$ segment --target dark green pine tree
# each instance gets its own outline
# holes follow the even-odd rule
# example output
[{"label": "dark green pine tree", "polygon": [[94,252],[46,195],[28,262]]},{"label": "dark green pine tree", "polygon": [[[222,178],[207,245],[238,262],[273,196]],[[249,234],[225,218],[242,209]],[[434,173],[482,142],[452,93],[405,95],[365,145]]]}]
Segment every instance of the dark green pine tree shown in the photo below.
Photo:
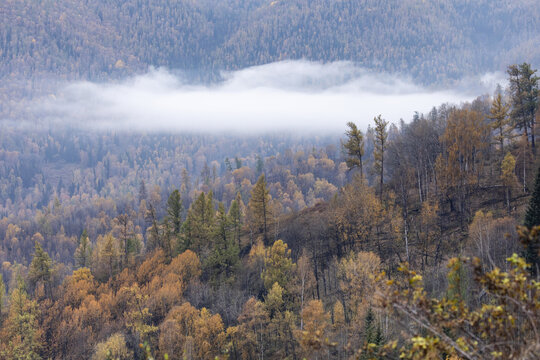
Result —
[{"label": "dark green pine tree", "polygon": [[237,193],[236,199],[232,201],[229,210],[228,216],[231,223],[232,238],[236,241],[238,248],[241,248],[240,239],[240,234],[242,226],[242,212],[241,207],[243,207],[242,199],[240,193]]},{"label": "dark green pine tree", "polygon": [[372,343],[375,337],[376,332],[375,319],[374,313],[371,307],[369,307],[366,314],[364,326],[364,332],[365,342],[369,344],[370,343]]},{"label": "dark green pine tree", "polygon": [[31,263],[29,268],[28,277],[30,284],[34,287],[39,283],[43,284],[46,296],[49,297],[51,294],[52,266],[52,261],[46,251],[44,251],[40,244],[36,240],[35,247],[35,252]]},{"label": "dark green pine tree", "polygon": [[257,182],[253,187],[251,193],[251,198],[248,205],[252,226],[257,233],[262,233],[264,244],[269,246],[269,236],[268,236],[271,218],[270,215],[272,213],[271,208],[271,200],[264,173],[259,178]]},{"label": "dark green pine tree", "polygon": [[180,234],[182,223],[182,213],[183,209],[181,197],[179,190],[175,189],[176,190],[172,191],[167,201],[167,213],[165,221],[168,222],[173,235],[176,237]]},{"label": "dark green pine tree", "polygon": [[384,338],[381,327],[377,322],[372,308],[370,306],[367,311],[364,323],[364,338],[365,346],[370,348],[370,352],[364,352],[360,357],[361,360],[374,359],[373,354],[377,353],[377,349],[384,344]]},{"label": "dark green pine tree", "polygon": [[86,229],[84,229],[82,234],[79,240],[79,244],[75,252],[75,264],[77,268],[85,267],[89,268],[91,264],[92,254],[92,248]]},{"label": "dark green pine tree", "polygon": [[[533,193],[529,201],[524,224],[528,229],[532,229],[533,227],[540,226],[540,168],[538,168]],[[531,264],[531,274],[536,275],[540,267],[539,248],[539,236],[535,236],[532,240],[527,243],[524,252],[524,256],[527,262]]]},{"label": "dark green pine tree", "polygon": [[233,237],[231,220],[227,215],[223,204],[219,203],[217,214],[212,233],[212,250],[210,255],[205,262],[205,267],[210,279],[210,283],[217,284],[225,282],[232,282],[234,279],[234,275],[239,263],[239,249],[236,242]]},{"label": "dark green pine tree", "polygon": [[231,163],[228,157],[226,157],[225,160],[225,165],[228,172],[232,172],[233,171]]},{"label": "dark green pine tree", "polygon": [[537,70],[532,69],[530,64],[524,63],[519,65],[510,65],[507,70],[509,77],[509,86],[512,105],[511,117],[516,127],[523,130],[528,142],[530,136],[533,153],[535,153],[535,115],[539,105],[538,96],[539,92],[538,85],[539,77],[535,75]]},{"label": "dark green pine tree", "polygon": [[178,242],[178,250],[181,252],[187,249],[193,250],[201,255],[201,251],[209,246],[210,239],[213,226],[215,213],[212,192],[209,192],[206,196],[203,191],[190,206],[186,219],[182,227],[182,232],[181,241]]}]

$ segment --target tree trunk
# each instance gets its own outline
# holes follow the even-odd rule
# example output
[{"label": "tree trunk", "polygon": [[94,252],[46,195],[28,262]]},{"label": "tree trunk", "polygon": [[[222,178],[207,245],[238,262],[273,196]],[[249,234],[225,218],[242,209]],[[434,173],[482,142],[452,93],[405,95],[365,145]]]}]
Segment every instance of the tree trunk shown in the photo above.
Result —
[{"label": "tree trunk", "polygon": [[532,150],[533,154],[536,154],[535,145],[535,116],[536,115],[532,114],[531,123],[531,142]]},{"label": "tree trunk", "polygon": [[384,149],[381,153],[381,163],[380,182],[380,201],[382,207],[383,201],[383,186],[384,180],[383,182],[384,166]]}]

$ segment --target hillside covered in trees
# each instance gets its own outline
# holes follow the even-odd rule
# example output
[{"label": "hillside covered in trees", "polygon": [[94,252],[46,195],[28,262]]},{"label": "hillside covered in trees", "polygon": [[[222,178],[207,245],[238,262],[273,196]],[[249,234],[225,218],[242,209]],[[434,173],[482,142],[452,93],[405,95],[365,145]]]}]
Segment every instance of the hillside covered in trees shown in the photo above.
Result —
[{"label": "hillside covered in trees", "polygon": [[[229,359],[233,360],[270,359],[426,359],[433,360],[540,359],[540,184],[539,127],[540,8],[535,0],[5,0],[0,2],[0,360],[77,359]],[[451,96],[461,90],[471,102],[434,104],[393,124],[388,121],[397,103]],[[506,83],[472,99],[470,85],[491,71],[506,75]],[[317,127],[323,107],[333,108],[329,121],[342,125],[339,135]],[[361,100],[382,108],[369,116],[347,107]],[[359,116],[356,121],[340,118],[349,112]],[[259,112],[248,112],[264,103],[270,105]],[[267,64],[263,72],[249,67]],[[222,126],[238,120],[236,127]]]},{"label": "hillside covered in trees", "polygon": [[400,124],[389,124],[382,115],[376,116],[367,130],[345,123],[342,137],[244,136],[83,131],[75,129],[4,126],[0,136],[0,359],[141,359],[149,357],[175,359],[398,359],[535,359],[540,349],[539,287],[540,181],[536,121],[539,115],[538,78],[528,62],[507,67],[509,86],[461,105],[443,104]]},{"label": "hillside covered in trees", "polygon": [[540,41],[540,11],[535,0],[424,1],[420,0],[349,0],[345,1],[315,0],[270,1],[264,0],[215,0],[193,1],[138,0],[116,1],[59,0],[55,1],[7,0],[0,3],[0,77],[5,86],[21,85],[21,92],[30,92],[46,84],[37,84],[36,79],[50,81],[54,79],[84,79],[99,80],[145,71],[151,66],[179,69],[207,79],[222,71],[289,59],[304,59],[327,62],[341,60],[350,60],[368,69],[407,75],[427,84],[444,82],[491,71],[504,71],[506,64],[524,61],[539,64],[540,54],[537,45]]}]

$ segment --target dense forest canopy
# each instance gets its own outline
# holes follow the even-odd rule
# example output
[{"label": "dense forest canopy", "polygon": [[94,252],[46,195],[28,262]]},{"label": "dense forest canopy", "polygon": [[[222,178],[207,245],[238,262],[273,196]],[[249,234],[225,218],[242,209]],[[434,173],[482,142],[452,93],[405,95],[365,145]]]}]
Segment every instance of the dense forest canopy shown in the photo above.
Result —
[{"label": "dense forest canopy", "polygon": [[[409,359],[434,358],[449,354],[458,359],[488,359],[499,356],[527,356],[537,353],[538,291],[540,220],[540,175],[537,158],[538,76],[528,63],[508,66],[509,87],[459,105],[443,104],[400,124],[390,124],[382,115],[375,116],[366,130],[349,121],[340,137],[277,135],[248,136],[91,131],[73,128],[4,126],[1,136],[0,165],[0,358],[150,358],[189,359],[314,358]],[[526,207],[525,227],[515,229],[523,220]]]},{"label": "dense forest canopy", "polygon": [[[425,1],[419,0],[275,0],[151,0],[8,0],[0,2],[0,360],[9,359],[363,359],[538,359],[540,350],[540,159],[538,155],[539,78],[535,65],[540,63],[540,9],[534,0]],[[229,71],[289,59],[313,60],[320,64],[337,61],[371,71],[374,88],[378,72],[412,77],[426,89],[490,71],[503,71],[508,82],[468,102],[439,104],[393,123],[384,114],[395,104],[386,97],[378,111],[364,119],[331,119],[343,124],[339,135],[309,131],[309,124],[297,131],[250,134],[246,131],[173,131],[157,127],[159,114],[142,131],[128,115],[122,126],[98,128],[89,117],[77,122],[74,113],[83,111],[64,85],[74,81],[94,87],[96,93],[120,83],[126,90],[132,78],[157,66],[180,72],[188,83],[214,82]],[[59,96],[73,111],[60,123],[41,113],[45,97],[53,104]],[[113,123],[105,103],[89,101],[87,106]],[[309,76],[316,90],[324,93],[329,85]],[[384,96],[392,92],[392,82],[376,90]],[[410,97],[423,95],[413,85]],[[279,119],[264,119],[277,127]],[[343,96],[341,88],[329,95]]]},{"label": "dense forest canopy", "polygon": [[351,60],[368,69],[410,75],[424,83],[443,82],[468,75],[490,71],[503,71],[507,64],[523,61],[539,64],[540,12],[534,0],[431,1],[411,0],[352,0],[342,1],[320,0],[267,1],[257,0],[154,1],[142,0],[115,1],[95,0],[57,1],[7,0],[0,5],[0,77],[13,82],[25,78],[47,78],[51,76],[72,79],[101,79],[144,71],[151,65],[185,70],[203,74],[290,59],[304,59],[322,61]]}]

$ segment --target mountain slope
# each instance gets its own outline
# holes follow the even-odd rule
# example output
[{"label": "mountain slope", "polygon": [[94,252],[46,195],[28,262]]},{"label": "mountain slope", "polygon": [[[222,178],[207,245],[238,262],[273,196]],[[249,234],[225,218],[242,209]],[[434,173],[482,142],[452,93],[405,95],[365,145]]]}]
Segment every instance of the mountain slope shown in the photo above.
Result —
[{"label": "mountain slope", "polygon": [[540,43],[540,11],[534,1],[482,0],[478,1],[368,0],[302,0],[282,1],[208,0],[204,1],[182,0],[172,2],[164,0],[121,0],[113,1],[61,0],[55,1],[10,0],[0,3],[0,74],[1,78],[55,75],[70,78],[100,79],[144,70],[149,66],[163,66],[205,72],[223,69],[233,69],[286,59],[304,58],[321,61],[351,60],[371,69],[409,74],[425,83],[441,82],[477,72],[503,70],[507,64],[520,61],[540,63],[540,49],[534,45]]}]

